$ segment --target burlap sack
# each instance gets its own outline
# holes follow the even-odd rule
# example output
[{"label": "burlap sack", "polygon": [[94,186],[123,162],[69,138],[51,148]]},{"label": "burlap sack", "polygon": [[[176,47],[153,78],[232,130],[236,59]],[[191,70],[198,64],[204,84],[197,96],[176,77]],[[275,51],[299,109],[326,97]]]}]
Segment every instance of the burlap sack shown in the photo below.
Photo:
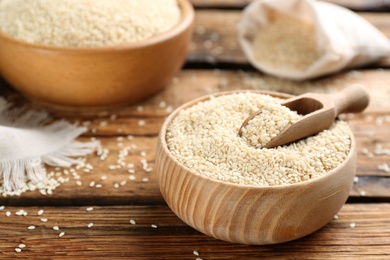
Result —
[{"label": "burlap sack", "polygon": [[[390,42],[381,32],[360,16],[342,7],[329,3],[311,0],[256,0],[246,7],[239,25],[239,40],[242,48],[250,63],[263,72],[280,77],[298,80],[310,79],[339,71],[343,69],[356,67],[375,62],[390,55]],[[314,56],[309,44],[312,40],[316,52]],[[279,45],[283,45],[284,52],[280,49]],[[280,60],[270,62],[272,58]],[[274,27],[279,21],[279,28]],[[262,48],[255,48],[255,46],[262,46]],[[294,27],[300,29],[294,31]],[[289,42],[295,42],[295,46]],[[269,30],[273,26],[273,31]],[[301,63],[299,58],[303,58]]]}]

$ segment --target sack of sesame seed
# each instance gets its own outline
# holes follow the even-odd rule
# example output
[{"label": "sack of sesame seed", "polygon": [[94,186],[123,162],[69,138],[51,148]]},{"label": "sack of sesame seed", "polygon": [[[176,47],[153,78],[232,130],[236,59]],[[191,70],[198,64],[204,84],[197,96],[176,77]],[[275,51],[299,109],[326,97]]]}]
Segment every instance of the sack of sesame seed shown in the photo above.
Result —
[{"label": "sack of sesame seed", "polygon": [[305,80],[337,72],[347,68],[353,68],[376,62],[390,55],[390,41],[375,27],[355,13],[342,7],[329,3],[312,0],[256,0],[246,7],[238,28],[240,44],[250,63],[258,69],[266,73],[280,77],[296,80]]}]

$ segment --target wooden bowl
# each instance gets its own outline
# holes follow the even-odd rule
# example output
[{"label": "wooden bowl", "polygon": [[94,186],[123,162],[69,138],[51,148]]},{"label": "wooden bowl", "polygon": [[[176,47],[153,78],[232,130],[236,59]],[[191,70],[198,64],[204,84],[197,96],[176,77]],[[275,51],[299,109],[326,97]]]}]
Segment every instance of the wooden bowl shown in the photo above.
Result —
[{"label": "wooden bowl", "polygon": [[182,19],[176,26],[166,32],[141,42],[114,47],[102,47],[86,48],[48,46],[33,44],[18,40],[0,32],[0,71],[5,80],[12,86],[28,97],[41,103],[63,107],[104,107],[137,102],[154,94],[168,84],[183,64],[191,37],[194,17],[194,9],[188,0],[178,0],[182,13]]},{"label": "wooden bowl", "polygon": [[[165,137],[169,126],[180,110],[190,107],[201,101],[207,100],[211,96],[206,96],[185,104],[173,112],[167,119],[163,125],[159,135],[156,154],[156,171],[161,192],[165,200],[174,213],[186,223],[204,234],[223,240],[238,243],[258,245],[280,243],[300,238],[314,232],[330,222],[346,201],[349,195],[355,174],[356,154],[356,146],[355,139],[351,130],[351,149],[345,161],[329,173],[320,177],[296,184],[265,187],[239,185],[212,179],[198,173],[186,167],[177,160],[168,149]],[[253,91],[257,93],[267,93],[277,97],[285,98],[290,97],[289,95],[260,91]],[[218,95],[225,95],[233,92],[223,92]]]}]

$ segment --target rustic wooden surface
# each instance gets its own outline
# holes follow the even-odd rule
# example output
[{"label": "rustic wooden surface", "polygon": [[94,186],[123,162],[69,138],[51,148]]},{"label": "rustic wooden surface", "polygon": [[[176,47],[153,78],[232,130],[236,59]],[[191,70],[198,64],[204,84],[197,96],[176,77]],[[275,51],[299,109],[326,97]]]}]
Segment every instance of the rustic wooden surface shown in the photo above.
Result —
[{"label": "rustic wooden surface", "polygon": [[[239,21],[241,9],[251,0],[210,1],[192,0],[197,8],[193,42],[184,68],[164,91],[143,102],[112,111],[104,111],[96,114],[74,115],[62,112],[51,112],[55,118],[64,118],[72,122],[90,122],[89,129],[79,140],[86,141],[94,137],[102,142],[102,146],[111,150],[107,161],[100,161],[97,155],[89,155],[87,161],[95,167],[90,173],[79,171],[80,180],[75,179],[61,169],[47,169],[70,178],[50,195],[43,195],[38,192],[28,192],[18,197],[0,197],[0,206],[6,206],[0,212],[0,259],[89,259],[93,258],[108,259],[286,259],[390,259],[390,173],[377,167],[384,164],[390,165],[390,139],[389,135],[390,127],[390,59],[379,64],[357,70],[343,72],[322,79],[299,83],[274,78],[255,71],[248,63],[237,44],[235,24]],[[243,89],[265,89],[297,94],[309,91],[330,93],[352,83],[364,84],[370,92],[371,103],[367,111],[357,116],[343,116],[349,122],[356,136],[358,148],[357,181],[354,185],[347,203],[338,214],[338,218],[317,232],[297,241],[271,246],[250,246],[227,243],[210,238],[187,226],[170,211],[160,194],[154,173],[145,171],[139,160],[146,159],[149,167],[153,168],[157,135],[165,118],[173,109],[194,98],[224,90]],[[390,14],[382,12],[371,12],[377,10],[387,10],[389,1],[349,0],[330,1],[364,12],[360,14],[379,28],[390,38]],[[115,164],[120,150],[127,145],[134,147],[126,158],[126,162],[135,164],[135,180],[130,180],[126,168],[110,170],[109,166]],[[30,104],[3,82],[0,87],[0,94],[16,102]],[[28,216],[18,216],[14,213],[22,209],[28,212]],[[20,253],[14,252],[20,243],[27,245]],[[102,184],[102,188],[90,187],[92,181]],[[41,216],[36,215],[39,209],[45,209]],[[56,225],[60,227],[57,232],[51,228]],[[130,224],[130,218],[136,221],[135,225]],[[58,236],[60,232],[66,232],[62,238]],[[88,223],[94,223],[93,227],[87,228]],[[124,141],[118,141],[117,137],[124,137]],[[87,211],[86,207],[93,207],[93,211]],[[40,218],[48,218],[47,222],[42,222]],[[27,229],[32,225],[37,227],[33,230]],[[146,125],[137,124],[143,119]],[[131,140],[127,138],[128,134],[135,137]],[[194,255],[193,250],[199,252],[199,256]],[[81,180],[81,187],[75,184]],[[11,216],[6,216],[7,211],[11,212]],[[113,113],[117,118],[111,120]],[[104,181],[101,176],[108,176]]]}]

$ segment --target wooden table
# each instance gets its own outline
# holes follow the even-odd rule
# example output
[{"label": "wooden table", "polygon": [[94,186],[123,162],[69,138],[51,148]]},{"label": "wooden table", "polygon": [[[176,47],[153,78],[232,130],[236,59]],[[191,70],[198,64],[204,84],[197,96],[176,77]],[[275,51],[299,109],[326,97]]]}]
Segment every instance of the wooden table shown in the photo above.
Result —
[{"label": "wooden table", "polygon": [[[90,259],[94,258],[105,259],[262,259],[390,259],[390,174],[386,165],[390,165],[390,105],[390,58],[379,64],[357,70],[347,71],[314,81],[298,83],[278,79],[258,73],[249,65],[236,40],[236,24],[240,17],[241,9],[251,0],[192,0],[196,8],[194,35],[185,66],[164,91],[144,102],[128,106],[120,110],[105,112],[82,118],[57,112],[53,114],[56,118],[64,118],[72,122],[90,122],[89,131],[81,137],[82,142],[95,136],[110,153],[106,161],[101,161],[95,153],[86,159],[94,167],[90,172],[78,171],[80,180],[60,169],[49,169],[69,180],[58,188],[50,195],[43,195],[38,191],[25,193],[18,197],[0,197],[0,206],[6,206],[0,212],[0,259],[22,258],[27,259]],[[351,83],[360,83],[366,85],[371,95],[371,105],[364,114],[353,117],[345,117],[349,122],[357,138],[358,148],[357,178],[346,204],[334,220],[317,232],[301,239],[283,244],[264,246],[253,246],[233,244],[217,240],[201,234],[178,219],[166,205],[160,193],[154,172],[142,166],[141,160],[146,159],[149,168],[153,168],[157,135],[165,118],[174,108],[194,98],[223,90],[240,89],[265,89],[297,94],[308,91],[317,92],[332,92]],[[390,14],[382,11],[390,9],[390,1],[376,0],[331,0],[356,11],[390,37]],[[126,162],[135,164],[135,180],[128,179],[130,175],[125,167],[112,169],[118,158],[118,152],[126,146],[131,146]],[[0,88],[1,95],[27,103],[21,96],[6,85]],[[22,209],[28,212],[28,216],[18,216],[14,213]],[[14,250],[21,242],[27,246],[18,253]],[[9,217],[4,214],[8,211],[12,213]],[[53,226],[58,226],[60,230],[53,230]],[[42,208],[45,213],[37,215]],[[37,228],[28,229],[32,224]]]}]

